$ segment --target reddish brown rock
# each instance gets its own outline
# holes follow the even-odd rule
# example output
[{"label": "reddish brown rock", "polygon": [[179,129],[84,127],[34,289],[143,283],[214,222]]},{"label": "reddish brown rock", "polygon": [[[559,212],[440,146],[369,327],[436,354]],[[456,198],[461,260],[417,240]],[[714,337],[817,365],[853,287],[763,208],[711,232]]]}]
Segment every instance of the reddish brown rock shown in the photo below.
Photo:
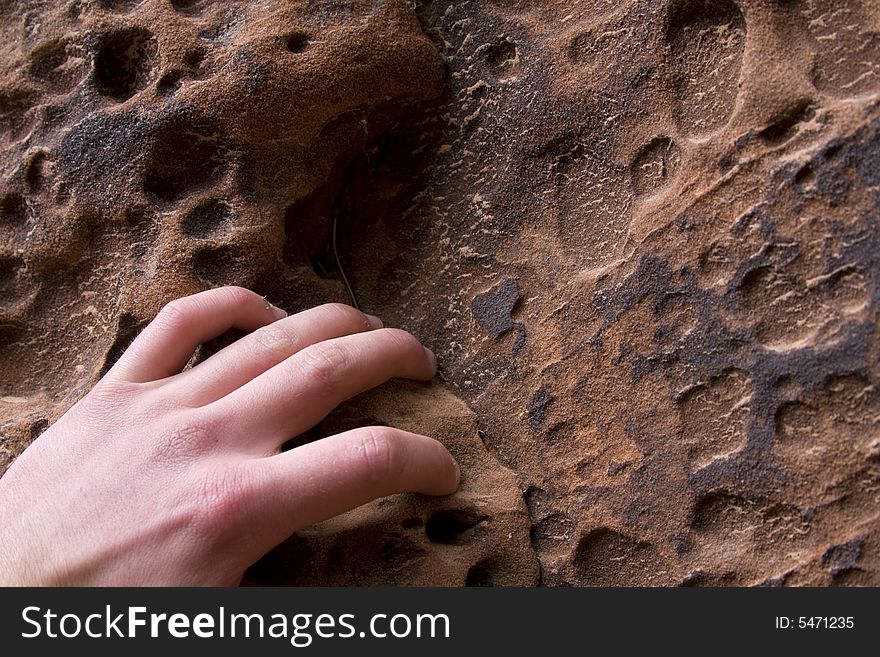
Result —
[{"label": "reddish brown rock", "polygon": [[[877,315],[880,277],[880,14],[874,2],[727,0],[405,2],[390,0],[303,0],[258,10],[243,2],[144,2],[5,3],[0,10],[5,39],[0,46],[0,455],[8,461],[89,387],[165,300],[225,282],[250,286],[290,310],[349,297],[328,244],[336,220],[340,260],[361,306],[414,333],[438,352],[445,388],[388,387],[338,411],[323,432],[366,418],[444,434],[472,469],[460,494],[442,501],[396,497],[303,532],[252,569],[254,583],[531,583],[536,553],[543,584],[877,584],[880,477]],[[453,543],[431,540],[437,527],[452,527]],[[493,486],[504,492],[496,502],[477,503]],[[306,554],[316,567],[304,572],[296,560]],[[355,560],[352,542],[373,546]]]},{"label": "reddish brown rock", "polygon": [[515,474],[502,467],[481,442],[474,413],[460,400],[439,385],[429,386],[399,382],[360,396],[333,414],[318,427],[318,433],[328,434],[380,423],[441,438],[459,462],[463,472],[460,490],[453,496],[438,499],[419,495],[400,495],[382,499],[297,534],[250,570],[244,581],[248,584],[323,585],[380,585],[390,583],[424,586],[487,586],[536,585],[540,569],[529,539],[530,521]]}]

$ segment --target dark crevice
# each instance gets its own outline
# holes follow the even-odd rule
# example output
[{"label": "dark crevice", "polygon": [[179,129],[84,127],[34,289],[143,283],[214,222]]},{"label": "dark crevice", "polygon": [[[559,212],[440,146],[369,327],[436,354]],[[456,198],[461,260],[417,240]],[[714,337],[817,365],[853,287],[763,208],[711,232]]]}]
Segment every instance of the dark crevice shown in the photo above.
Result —
[{"label": "dark crevice", "polygon": [[803,102],[790,109],[775,119],[759,133],[760,140],[772,145],[784,143],[795,135],[798,124],[812,119],[815,115],[815,110],[811,104]]},{"label": "dark crevice", "polygon": [[202,8],[202,0],[171,0],[171,4],[173,9],[178,12],[185,15],[192,15],[198,13]]},{"label": "dark crevice", "polygon": [[477,564],[470,567],[467,573],[465,584],[466,587],[494,587],[495,585],[491,571],[483,564]]},{"label": "dark crevice", "polygon": [[428,520],[425,525],[426,534],[431,542],[443,544],[460,544],[466,541],[470,531],[478,525],[488,520],[489,516],[478,513],[472,510],[458,509],[460,510],[444,510],[435,512]]},{"label": "dark crevice", "polygon": [[158,53],[157,43],[150,32],[142,28],[135,27],[111,32],[104,36],[95,58],[94,71],[98,91],[103,95],[118,101],[124,101],[146,86],[151,76]]},{"label": "dark crevice", "polygon": [[17,193],[10,193],[0,198],[0,224],[20,225],[25,222],[27,215],[27,206],[23,197]]},{"label": "dark crevice", "polygon": [[311,43],[311,39],[308,34],[300,31],[295,31],[287,36],[286,41],[286,47],[291,53],[298,54],[303,52],[308,48]]},{"label": "dark crevice", "polygon": [[37,151],[30,156],[27,162],[24,173],[25,181],[29,192],[33,193],[39,191],[42,187],[45,180],[45,164],[48,157],[46,151]]},{"label": "dark crevice", "polygon": [[210,199],[199,204],[184,217],[181,223],[181,229],[184,234],[192,238],[201,239],[220,238],[229,232],[233,218],[232,207],[223,200]]},{"label": "dark crevice", "polygon": [[138,320],[133,314],[123,312],[119,317],[114,341],[106,353],[104,361],[98,376],[103,377],[113,366],[119,359],[140,332],[146,326],[148,322]]}]

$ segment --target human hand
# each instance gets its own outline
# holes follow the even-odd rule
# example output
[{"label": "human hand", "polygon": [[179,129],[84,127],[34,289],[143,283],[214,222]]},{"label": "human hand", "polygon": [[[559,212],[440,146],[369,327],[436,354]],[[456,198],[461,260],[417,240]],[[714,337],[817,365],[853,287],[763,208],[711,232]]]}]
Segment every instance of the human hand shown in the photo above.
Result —
[{"label": "human hand", "polygon": [[[443,496],[457,489],[460,470],[445,448],[436,440],[387,427],[359,428],[279,453],[282,443],[314,426],[342,401],[395,377],[429,381],[436,371],[435,356],[405,331],[381,328],[381,321],[342,304],[323,305],[289,317],[249,290],[227,286],[170,302],[138,337],[104,378],[60,419],[29,446],[0,479],[0,583],[36,585],[236,585],[247,567],[297,530],[388,494],[408,491]],[[183,370],[197,346],[233,327],[252,332],[190,369]]]}]

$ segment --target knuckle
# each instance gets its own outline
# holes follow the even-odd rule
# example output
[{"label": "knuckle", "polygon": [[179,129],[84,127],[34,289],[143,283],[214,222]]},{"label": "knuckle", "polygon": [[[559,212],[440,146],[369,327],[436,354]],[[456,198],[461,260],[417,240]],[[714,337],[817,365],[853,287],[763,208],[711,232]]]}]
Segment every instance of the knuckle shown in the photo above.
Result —
[{"label": "knuckle", "polygon": [[383,427],[366,427],[360,431],[358,438],[351,447],[351,457],[364,471],[369,481],[376,483],[386,483],[396,478],[402,470],[403,464],[401,444],[395,432]]},{"label": "knuckle", "polygon": [[298,336],[288,323],[282,321],[269,324],[257,330],[254,334],[256,342],[262,350],[283,359],[291,354],[295,351],[300,341]]},{"label": "knuckle", "polygon": [[387,329],[381,329],[387,336],[387,338],[393,345],[397,349],[405,353],[415,356],[421,356],[424,350],[420,342],[410,333],[401,329],[389,328]]},{"label": "knuckle", "polygon": [[86,396],[98,403],[115,403],[121,399],[132,396],[139,387],[139,384],[130,382],[124,380],[105,377],[96,383]]},{"label": "knuckle", "polygon": [[347,313],[355,309],[350,306],[349,305],[337,302],[330,303],[322,304],[321,308],[326,311],[330,312],[343,313]]},{"label": "knuckle", "polygon": [[120,409],[128,406],[130,401],[135,397],[140,387],[138,384],[115,379],[111,377],[103,377],[77,404],[78,411],[93,421],[104,421],[120,413]]},{"label": "knuckle", "polygon": [[155,321],[159,323],[166,328],[180,327],[188,322],[188,318],[193,308],[193,301],[188,297],[171,300],[160,309]]},{"label": "knuckle", "polygon": [[339,379],[348,362],[348,356],[342,348],[333,342],[323,342],[311,346],[303,352],[305,360],[304,369],[306,377],[316,386],[319,393],[328,396],[333,395],[338,388]]},{"label": "knuckle", "polygon": [[164,327],[177,328],[187,325],[200,310],[208,310],[211,306],[220,305],[245,310],[254,303],[255,298],[259,298],[256,294],[242,287],[234,286],[226,286],[190,296],[175,299],[162,306],[156,318]]},{"label": "knuckle", "polygon": [[223,295],[223,301],[227,304],[234,307],[244,308],[250,305],[254,301],[255,293],[245,288],[238,286],[227,286],[215,289],[215,291],[218,295]]},{"label": "knuckle", "polygon": [[331,314],[343,324],[353,330],[362,330],[370,327],[369,322],[364,314],[360,311],[348,305],[340,303],[331,303],[324,306],[325,312]]},{"label": "knuckle", "polygon": [[240,463],[227,463],[206,468],[198,475],[192,501],[192,522],[196,530],[211,535],[235,525],[245,517],[249,497],[250,481]]},{"label": "knuckle", "polygon": [[153,448],[154,458],[163,462],[177,462],[184,458],[191,457],[207,450],[217,443],[217,433],[209,423],[197,418],[187,418],[173,424],[159,434]]}]

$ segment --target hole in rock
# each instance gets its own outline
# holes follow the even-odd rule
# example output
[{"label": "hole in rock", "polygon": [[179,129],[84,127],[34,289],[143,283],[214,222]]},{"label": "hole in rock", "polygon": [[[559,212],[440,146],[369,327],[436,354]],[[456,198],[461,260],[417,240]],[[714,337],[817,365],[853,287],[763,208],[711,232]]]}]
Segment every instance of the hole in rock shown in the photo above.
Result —
[{"label": "hole in rock", "polygon": [[131,240],[131,253],[134,258],[140,260],[145,259],[158,239],[159,227],[157,215],[151,210],[142,206],[135,206],[126,210],[122,218],[124,226]]},{"label": "hole in rock", "polygon": [[142,28],[129,28],[109,33],[104,37],[95,58],[95,77],[99,93],[118,101],[124,101],[146,86],[151,76],[159,48],[151,33]]},{"label": "hole in rock", "polygon": [[193,191],[207,186],[218,179],[224,171],[226,150],[215,124],[206,118],[183,115],[170,118],[161,128],[153,143],[145,171],[144,187],[147,194],[161,202],[172,203]]},{"label": "hole in rock", "polygon": [[186,66],[192,69],[197,69],[203,62],[206,56],[206,51],[200,48],[193,48],[184,55],[183,61]]},{"label": "hole in rock", "polygon": [[470,567],[466,576],[465,587],[491,587],[495,586],[491,573],[485,565],[481,564],[477,564]]},{"label": "hole in rock", "polygon": [[796,133],[798,124],[812,119],[815,115],[815,111],[811,105],[807,103],[801,103],[775,119],[759,133],[759,137],[766,143],[772,145],[784,143],[793,137]]},{"label": "hole in rock", "polygon": [[22,259],[16,256],[0,255],[0,286],[4,286],[7,281],[10,281],[16,277],[19,269],[24,266]]},{"label": "hole in rock", "polygon": [[467,540],[469,531],[484,521],[488,520],[488,516],[479,514],[471,510],[458,509],[460,510],[444,510],[435,512],[428,520],[425,525],[426,534],[431,542],[443,544],[461,544]]},{"label": "hole in rock", "polygon": [[297,31],[290,34],[286,39],[286,46],[289,51],[296,54],[304,52],[311,43],[311,39],[307,33]]},{"label": "hole in rock", "polygon": [[33,113],[29,111],[34,102],[34,92],[30,90],[21,88],[0,90],[0,133],[9,133],[14,134],[32,121]]},{"label": "hole in rock", "polygon": [[835,142],[827,146],[823,153],[824,158],[826,161],[830,161],[836,158],[841,152],[843,147],[843,143],[839,142]]},{"label": "hole in rock", "polygon": [[185,235],[198,239],[207,239],[220,236],[228,232],[229,225],[232,219],[232,209],[225,201],[212,199],[201,203],[185,216],[181,224],[181,230]]},{"label": "hole in rock", "polygon": [[746,39],[746,22],[738,5],[730,0],[680,0],[671,4],[666,36],[670,51],[669,69],[675,89],[673,110],[681,131],[692,136],[710,134],[726,125],[734,108]]},{"label": "hole in rock", "polygon": [[579,543],[574,554],[573,562],[577,576],[577,585],[598,586],[642,586],[650,584],[658,572],[664,572],[664,563],[653,546],[608,528],[600,528],[584,536]]},{"label": "hole in rock", "polygon": [[183,14],[194,14],[201,10],[202,0],[171,0],[172,8],[176,11]]},{"label": "hole in rock", "polygon": [[200,250],[193,256],[193,271],[196,276],[206,283],[219,286],[226,285],[243,285],[247,287],[246,273],[242,271],[246,258],[235,246],[223,246],[218,248]]},{"label": "hole in rock", "polygon": [[45,165],[48,157],[46,152],[42,151],[38,151],[30,156],[26,164],[24,174],[27,187],[30,192],[38,191],[42,187],[45,177]]},{"label": "hole in rock", "polygon": [[[383,296],[397,295],[409,273],[402,263],[431,232],[427,222],[413,220],[408,211],[428,163],[434,160],[442,139],[432,120],[426,130],[426,116],[432,116],[431,104],[407,105],[392,101],[367,112],[360,110],[347,112],[328,121],[321,130],[318,143],[325,145],[315,156],[326,157],[322,150],[335,154],[330,170],[319,187],[297,199],[287,208],[284,218],[285,233],[284,262],[292,268],[311,267],[318,276],[333,280],[339,300],[355,301],[366,308],[376,303],[370,296],[375,289],[371,280],[383,287]],[[330,248],[334,216],[337,224],[337,261]]]},{"label": "hole in rock", "polygon": [[814,169],[810,164],[806,164],[799,170],[797,172],[794,179],[795,184],[804,187],[810,187],[814,185],[816,181],[816,177]]},{"label": "hole in rock", "polygon": [[553,513],[535,524],[533,526],[530,533],[531,540],[534,547],[537,551],[548,549],[555,547],[561,543],[568,540],[574,526],[571,520],[567,515],[559,513]]},{"label": "hole in rock", "polygon": [[163,74],[157,83],[156,88],[157,93],[161,96],[169,95],[175,91],[180,87],[180,83],[184,72],[174,69]]},{"label": "hole in rock", "polygon": [[[309,265],[320,278],[338,280],[343,277],[339,267],[343,260],[341,238],[348,221],[348,204],[351,193],[350,184],[357,168],[358,161],[353,162],[358,154],[357,146],[352,146],[350,151],[339,157],[326,181],[309,195],[294,202],[285,210],[285,232],[286,236],[283,259],[289,264],[295,266]],[[353,131],[351,115],[344,115],[331,122],[330,126],[340,126],[346,131]],[[336,252],[333,243],[334,222],[336,226]]]},{"label": "hole in rock", "polygon": [[0,220],[3,224],[18,225],[25,222],[27,214],[27,207],[24,199],[20,194],[14,193],[10,193],[0,198]]},{"label": "hole in rock", "polygon": [[502,78],[508,76],[513,72],[518,56],[517,48],[514,42],[507,37],[503,37],[488,47],[485,52],[485,60],[487,65],[494,74]]}]

